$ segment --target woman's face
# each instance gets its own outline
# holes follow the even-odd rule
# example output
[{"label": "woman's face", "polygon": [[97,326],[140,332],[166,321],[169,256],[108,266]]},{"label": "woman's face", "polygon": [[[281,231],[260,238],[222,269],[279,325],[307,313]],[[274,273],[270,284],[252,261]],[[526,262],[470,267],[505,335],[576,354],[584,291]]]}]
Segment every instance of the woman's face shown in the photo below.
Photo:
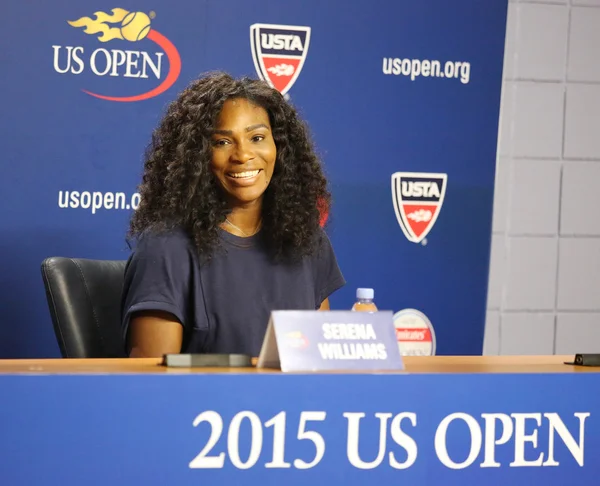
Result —
[{"label": "woman's face", "polygon": [[267,112],[261,107],[253,104],[247,100],[237,98],[226,101],[218,118],[212,137],[212,152],[211,167],[214,174],[233,205],[244,205],[260,201],[272,177],[276,159],[276,149]]}]

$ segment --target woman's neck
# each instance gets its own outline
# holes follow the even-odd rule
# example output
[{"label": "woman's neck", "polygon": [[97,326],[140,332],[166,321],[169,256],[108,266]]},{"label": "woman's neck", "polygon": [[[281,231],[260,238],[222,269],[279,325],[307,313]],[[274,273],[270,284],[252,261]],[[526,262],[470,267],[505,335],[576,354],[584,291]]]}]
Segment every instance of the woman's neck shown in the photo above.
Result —
[{"label": "woman's neck", "polygon": [[221,227],[226,231],[235,235],[245,237],[251,236],[257,233],[260,229],[262,218],[261,203],[254,203],[250,205],[238,206],[233,207],[231,211],[227,216],[226,220]]}]

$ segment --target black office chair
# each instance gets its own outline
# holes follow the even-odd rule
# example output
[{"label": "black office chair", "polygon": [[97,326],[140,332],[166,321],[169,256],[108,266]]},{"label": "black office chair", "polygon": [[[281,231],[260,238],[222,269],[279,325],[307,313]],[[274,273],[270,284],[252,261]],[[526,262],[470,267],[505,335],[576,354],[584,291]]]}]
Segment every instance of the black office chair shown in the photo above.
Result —
[{"label": "black office chair", "polygon": [[54,257],[43,260],[41,270],[54,329],[62,356],[66,358],[107,358],[126,357],[125,349],[120,327],[120,306],[126,261],[97,260]]}]

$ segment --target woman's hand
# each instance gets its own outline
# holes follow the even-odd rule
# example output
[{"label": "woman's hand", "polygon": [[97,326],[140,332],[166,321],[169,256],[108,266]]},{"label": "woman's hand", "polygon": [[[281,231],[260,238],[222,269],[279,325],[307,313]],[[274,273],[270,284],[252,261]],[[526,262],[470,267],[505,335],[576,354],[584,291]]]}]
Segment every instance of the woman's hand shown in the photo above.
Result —
[{"label": "woman's hand", "polygon": [[330,307],[328,298],[326,298],[322,303],[319,309],[321,311],[330,310]]}]

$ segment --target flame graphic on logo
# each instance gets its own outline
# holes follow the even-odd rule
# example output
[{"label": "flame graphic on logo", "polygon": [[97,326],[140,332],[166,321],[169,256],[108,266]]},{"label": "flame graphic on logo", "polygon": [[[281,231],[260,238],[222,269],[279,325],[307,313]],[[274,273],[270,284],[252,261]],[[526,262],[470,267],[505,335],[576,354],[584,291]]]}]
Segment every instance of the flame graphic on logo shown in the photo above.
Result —
[{"label": "flame graphic on logo", "polygon": [[308,340],[301,331],[291,331],[284,334],[287,339],[287,344],[292,348],[298,349],[302,349],[306,348],[309,344]]},{"label": "flame graphic on logo", "polygon": [[94,13],[97,19],[93,20],[89,17],[82,17],[74,21],[67,21],[69,25],[77,28],[80,27],[85,27],[84,33],[88,34],[95,34],[99,33],[103,34],[97,38],[101,42],[107,42],[114,39],[124,39],[120,27],[112,27],[108,24],[122,23],[123,19],[130,13],[128,11],[120,8],[114,8],[112,11],[112,15],[99,11]]},{"label": "flame graphic on logo", "polygon": [[[90,35],[100,33],[98,40],[103,43],[115,39],[136,42],[146,38],[156,43],[166,53],[170,68],[166,77],[160,85],[148,92],[133,96],[123,97],[114,97],[97,94],[86,90],[83,92],[98,98],[111,101],[128,102],[139,101],[154,97],[169,89],[176,81],[181,71],[181,59],[176,48],[168,38],[151,28],[151,21],[149,16],[143,12],[130,12],[121,8],[114,8],[111,15],[100,11],[93,13],[97,19],[93,20],[89,17],[82,17],[74,21],[67,21],[68,24],[74,27],[85,27],[84,32]],[[108,24],[121,24],[117,27],[112,27]]]}]

